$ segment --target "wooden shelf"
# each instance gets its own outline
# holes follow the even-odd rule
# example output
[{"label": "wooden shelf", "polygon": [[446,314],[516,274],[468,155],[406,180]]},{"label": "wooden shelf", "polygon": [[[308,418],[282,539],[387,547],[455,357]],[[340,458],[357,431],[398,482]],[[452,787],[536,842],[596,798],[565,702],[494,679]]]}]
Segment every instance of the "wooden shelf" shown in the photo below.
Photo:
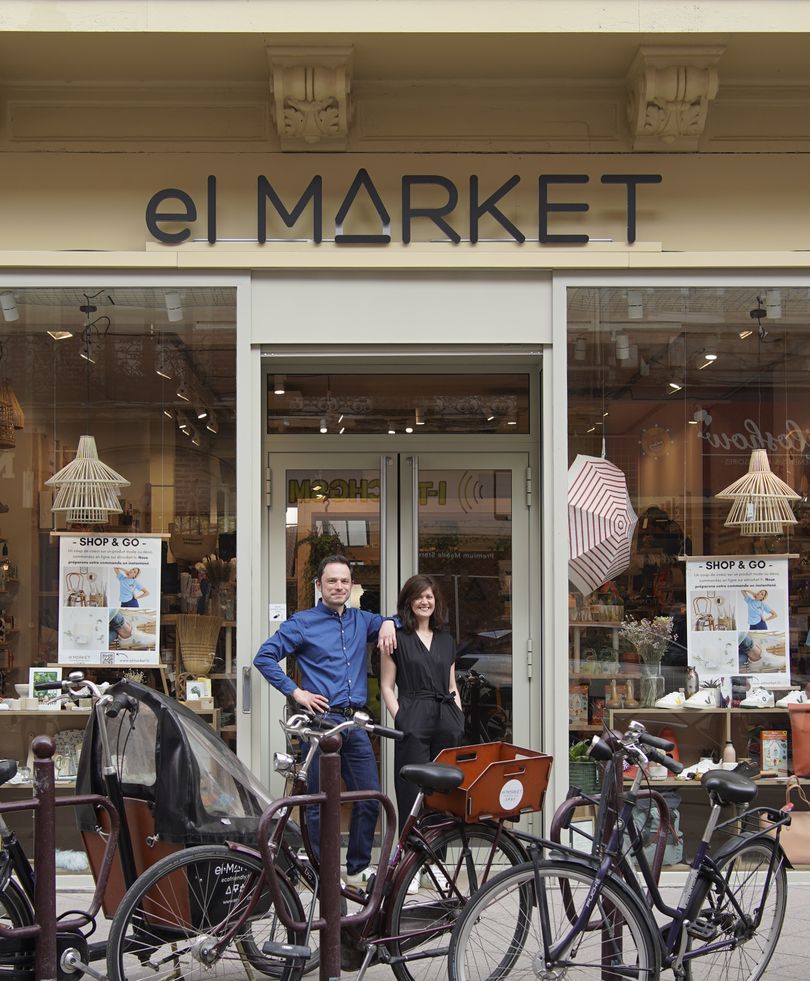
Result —
[{"label": "wooden shelf", "polygon": [[639,679],[643,676],[639,672],[593,674],[592,673],[573,673],[569,675],[570,679],[585,680],[587,681],[592,680],[616,680]]},{"label": "wooden shelf", "polygon": [[619,629],[621,626],[621,621],[569,621],[569,628],[575,627],[578,628],[588,628],[592,627],[601,628],[612,628]]},{"label": "wooden shelf", "polygon": [[5,716],[22,717],[33,717],[56,716],[66,718],[87,716],[91,714],[92,709],[10,709],[0,712],[0,720]]},{"label": "wooden shelf", "polygon": [[569,732],[602,732],[605,727],[602,725],[585,724],[579,725],[573,724],[569,724]]}]

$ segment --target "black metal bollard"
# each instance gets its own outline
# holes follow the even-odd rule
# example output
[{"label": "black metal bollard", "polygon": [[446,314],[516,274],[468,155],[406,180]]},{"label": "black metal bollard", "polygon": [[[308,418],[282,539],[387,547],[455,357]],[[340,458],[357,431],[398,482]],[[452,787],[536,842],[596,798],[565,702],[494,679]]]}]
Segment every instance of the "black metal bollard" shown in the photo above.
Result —
[{"label": "black metal bollard", "polygon": [[49,736],[39,735],[32,740],[32,750],[35,758],[33,766],[33,782],[34,796],[37,802],[35,813],[34,844],[36,876],[35,881],[35,909],[40,931],[36,946],[35,965],[35,981],[55,981],[57,974],[55,832],[55,782],[53,756],[55,751],[55,741]]},{"label": "black metal bollard", "polygon": [[340,879],[341,865],[340,834],[341,750],[342,740],[340,734],[324,737],[320,744],[320,758],[319,769],[320,791],[326,798],[321,810],[320,829],[320,910],[326,924],[320,935],[320,981],[332,981],[339,978],[341,973],[341,892]]}]

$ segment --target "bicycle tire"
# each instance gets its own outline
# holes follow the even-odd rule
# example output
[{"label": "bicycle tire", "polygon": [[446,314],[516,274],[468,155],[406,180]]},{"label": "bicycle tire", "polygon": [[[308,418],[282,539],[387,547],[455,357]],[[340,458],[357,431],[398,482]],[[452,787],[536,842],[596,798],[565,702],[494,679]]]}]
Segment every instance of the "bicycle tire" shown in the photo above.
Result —
[{"label": "bicycle tire", "polygon": [[[16,978],[28,976],[33,977],[35,950],[34,939],[0,938],[0,977],[11,976]],[[9,878],[0,892],[0,922],[6,928],[16,928],[30,926],[35,922],[34,911],[23,889],[15,879]]]},{"label": "bicycle tire", "polygon": [[[246,976],[254,969],[267,976],[288,981],[299,981],[306,968],[291,968],[286,961],[263,954],[262,947],[267,940],[303,945],[304,935],[286,929],[278,919],[266,884],[250,921],[213,964],[204,963],[200,947],[204,939],[227,933],[246,905],[262,875],[261,859],[229,850],[226,846],[197,846],[166,857],[142,874],[127,892],[112,921],[108,942],[107,963],[109,981],[130,981],[161,976],[160,965],[166,966],[166,976],[217,978],[239,976],[240,964]],[[292,888],[282,876],[279,880],[284,903],[298,921],[304,918],[300,904]]]},{"label": "bicycle tire", "polygon": [[[450,932],[461,907],[488,877],[526,861],[528,855],[521,843],[501,828],[497,846],[493,852],[494,841],[499,832],[495,825],[472,823],[449,828],[428,841],[436,856],[441,856],[441,866],[461,894],[461,899],[453,888],[439,888],[434,870],[428,865],[428,859],[403,866],[407,871],[400,879],[391,898],[387,920],[389,935],[395,938],[387,944],[391,956],[419,955],[412,961],[395,961],[390,965],[398,981],[446,981],[446,958]],[[407,937],[416,930],[425,931],[420,939]],[[411,885],[418,876],[418,891],[408,892]],[[436,953],[429,957],[427,952],[434,949]]]},{"label": "bicycle tire", "polygon": [[[551,944],[561,941],[571,928],[596,880],[596,869],[581,862],[551,861],[538,863],[528,862],[493,877],[465,906],[452,932],[447,968],[448,981],[477,981],[484,979],[555,977],[574,976],[582,981],[636,977],[641,981],[653,981],[660,976],[660,953],[650,918],[635,896],[621,880],[607,879],[588,922],[560,961],[545,964],[543,940]],[[546,915],[541,923],[537,880]]]},{"label": "bicycle tire", "polygon": [[685,963],[687,981],[719,981],[732,978],[736,981],[755,981],[763,975],[772,956],[781,933],[787,902],[787,876],[784,857],[780,848],[769,893],[765,898],[762,918],[759,928],[745,927],[727,897],[732,894],[745,914],[750,917],[755,913],[760,902],[765,876],[771,857],[778,846],[771,839],[757,838],[746,843],[738,850],[719,860],[716,864],[727,888],[722,892],[715,884],[709,883],[700,903],[700,918],[720,931],[714,942],[742,933],[749,935],[733,949],[710,952],[700,955],[700,950],[712,941],[704,941],[695,946],[691,937],[686,951],[696,955]]}]

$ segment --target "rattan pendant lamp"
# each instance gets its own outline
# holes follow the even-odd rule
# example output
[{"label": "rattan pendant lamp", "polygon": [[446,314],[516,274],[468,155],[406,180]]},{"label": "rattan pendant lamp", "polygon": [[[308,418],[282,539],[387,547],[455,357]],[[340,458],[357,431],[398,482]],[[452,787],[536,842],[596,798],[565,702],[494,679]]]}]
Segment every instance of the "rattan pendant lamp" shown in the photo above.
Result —
[{"label": "rattan pendant lamp", "polygon": [[[752,450],[748,472],[716,495],[719,500],[732,500],[732,506],[725,523],[725,527],[737,527],[741,536],[748,537],[782,535],[786,526],[798,523],[790,503],[800,500],[801,496],[771,471],[770,462],[765,447]],[[761,321],[766,314],[761,298],[757,296],[757,307],[749,313],[758,322],[758,356],[761,350],[761,342],[768,335]],[[761,383],[758,375],[758,426],[761,432]]]},{"label": "rattan pendant lamp", "polygon": [[[94,436],[86,434],[80,437],[76,458],[45,482],[46,486],[58,488],[51,509],[53,513],[64,513],[68,524],[105,524],[110,514],[122,513],[122,509],[119,498],[121,490],[131,483],[99,459]],[[91,297],[85,294],[85,304],[79,308],[85,315],[86,321],[83,333],[83,344],[89,351],[93,331],[102,322],[109,330],[110,320],[105,315],[90,322],[90,315],[98,309],[90,303]],[[89,408],[90,377],[91,359],[86,358],[87,391],[86,407]]]}]

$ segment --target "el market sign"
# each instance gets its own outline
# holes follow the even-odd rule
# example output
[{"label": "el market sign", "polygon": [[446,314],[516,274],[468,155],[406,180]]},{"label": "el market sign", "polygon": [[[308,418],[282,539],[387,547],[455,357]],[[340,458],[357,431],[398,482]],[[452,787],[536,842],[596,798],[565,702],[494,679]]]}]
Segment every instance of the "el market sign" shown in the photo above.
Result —
[{"label": "el market sign", "polygon": [[[494,220],[505,232],[505,240],[523,244],[528,236],[501,209],[511,192],[520,184],[521,178],[515,174],[494,190],[482,189],[477,175],[469,176],[469,206],[465,213],[459,207],[459,188],[445,176],[409,174],[401,177],[401,243],[410,243],[414,221],[429,221],[449,243],[458,244],[466,233],[471,244],[479,242],[479,223],[485,218]],[[203,201],[182,188],[163,188],[151,196],[145,214],[147,231],[158,241],[168,245],[180,245],[193,235],[190,227],[201,218],[205,223],[207,241],[213,245],[217,240],[218,197],[216,175],[208,176]],[[388,245],[392,240],[390,211],[367,171],[361,167],[345,194],[335,216],[334,241],[336,245]],[[268,207],[272,209],[289,230],[307,223],[308,236],[315,244],[324,241],[323,193],[324,179],[320,174],[313,177],[296,202],[284,202],[269,179],[259,174],[256,186],[256,241],[263,245],[267,240]],[[572,186],[589,184],[591,178],[585,174],[546,174],[538,176],[536,240],[542,245],[587,244],[588,234],[555,233],[551,226],[553,215],[588,212],[585,192]],[[635,243],[637,235],[637,199],[641,186],[662,183],[661,174],[602,174],[599,182],[616,188],[616,209],[625,208],[627,244]],[[359,198],[373,209],[379,221],[379,231],[347,234],[343,226]],[[444,199],[440,205],[425,206],[425,194],[434,198],[437,193]]]}]

